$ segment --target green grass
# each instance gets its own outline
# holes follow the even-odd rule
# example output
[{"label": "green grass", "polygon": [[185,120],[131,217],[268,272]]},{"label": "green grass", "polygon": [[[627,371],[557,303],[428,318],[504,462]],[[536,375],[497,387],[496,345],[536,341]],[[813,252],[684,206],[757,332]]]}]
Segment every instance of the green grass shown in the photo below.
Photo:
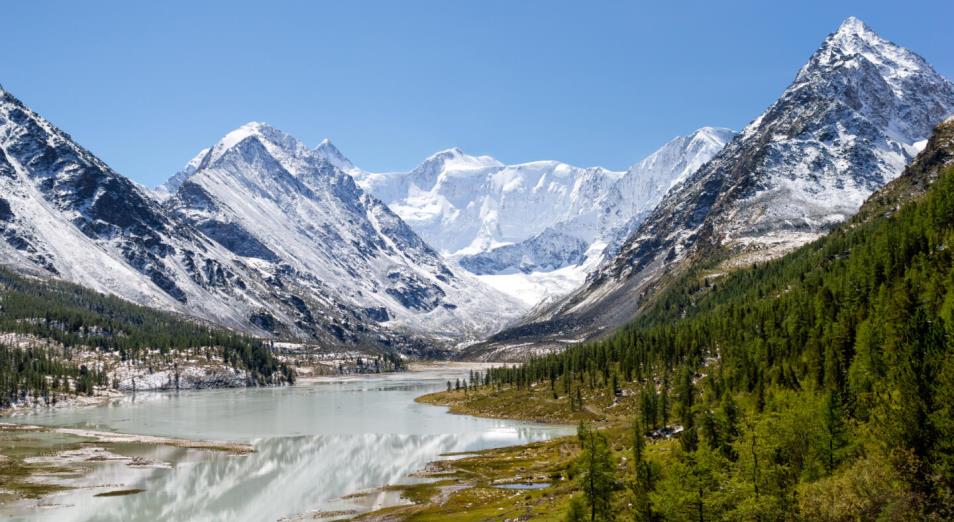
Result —
[{"label": "green grass", "polygon": [[[579,446],[575,437],[564,437],[548,441],[482,451],[471,456],[456,460],[442,460],[432,464],[433,476],[440,477],[436,483],[390,486],[390,490],[398,490],[414,505],[392,507],[363,515],[357,520],[458,521],[474,521],[516,519],[550,521],[563,520],[571,498],[577,491],[573,463],[579,453]],[[622,476],[628,476],[629,453],[631,449],[631,435],[627,427],[614,416],[611,425],[603,428],[609,439]],[[663,464],[672,453],[674,441],[659,441],[646,446],[649,458]],[[494,487],[502,483],[546,482],[552,485],[538,490],[511,490]],[[421,402],[435,400],[434,395]]]},{"label": "green grass", "polygon": [[63,451],[81,448],[83,439],[45,432],[41,436],[35,431],[2,427],[0,431],[0,488],[3,492],[0,496],[0,501],[7,501],[22,498],[36,499],[46,495],[67,489],[65,486],[32,481],[33,475],[75,473],[78,469],[56,465],[28,463],[29,458],[51,456]]},{"label": "green grass", "polygon": [[417,402],[448,407],[451,413],[495,418],[521,420],[545,423],[577,424],[581,419],[590,422],[614,422],[633,418],[636,412],[635,389],[623,387],[623,397],[614,397],[607,388],[587,389],[583,391],[583,408],[571,408],[570,398],[557,387],[556,399],[552,389],[546,385],[537,385],[529,390],[506,387],[496,390],[492,387],[484,387],[474,391],[445,391],[428,394],[417,398]]}]

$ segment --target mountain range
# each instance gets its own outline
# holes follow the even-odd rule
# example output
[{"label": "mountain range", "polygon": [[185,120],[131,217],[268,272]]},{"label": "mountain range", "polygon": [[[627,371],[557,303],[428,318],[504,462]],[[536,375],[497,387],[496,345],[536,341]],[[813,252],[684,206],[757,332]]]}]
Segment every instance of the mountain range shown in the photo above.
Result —
[{"label": "mountain range", "polygon": [[174,192],[165,200],[164,207],[229,251],[233,257],[276,287],[291,293],[290,300],[300,312],[291,323],[306,330],[314,327],[316,308],[302,303],[309,299],[318,303],[317,310],[332,309],[343,303],[352,307],[362,322],[384,323],[393,329],[453,339],[475,338],[518,314],[518,306],[460,270],[452,270],[444,260],[383,203],[358,187],[351,176],[338,168],[319,151],[312,150],[293,137],[262,123],[251,123],[232,131],[189,165]]},{"label": "mountain range", "polygon": [[369,172],[357,166],[326,139],[313,148],[268,124],[247,123],[200,152],[164,184],[150,192],[116,172],[6,91],[0,90],[0,248],[3,264],[36,277],[62,279],[142,304],[198,318],[258,336],[301,339],[329,345],[364,346],[414,353],[467,345],[467,356],[514,358],[602,335],[629,321],[675,274],[702,267],[715,279],[729,271],[778,256],[820,236],[855,213],[870,194],[898,176],[923,145],[935,125],[954,112],[954,86],[919,56],[882,38],[857,19],[849,18],[821,44],[778,100],[740,132],[708,126],[676,138],[624,171],[547,161],[509,164],[454,148],[438,152],[409,172]]},{"label": "mountain range", "polygon": [[710,159],[735,135],[731,130],[706,127],[685,136],[677,137],[626,171],[614,171],[599,167],[582,168],[555,161],[538,161],[508,165],[488,156],[473,156],[455,148],[435,153],[410,172],[371,173],[358,168],[326,140],[319,147],[328,158],[352,174],[360,186],[382,200],[427,242],[452,261],[490,285],[532,306],[565,294],[579,286],[588,272],[614,251],[671,186]]},{"label": "mountain range", "polygon": [[520,310],[508,298],[451,269],[388,208],[356,186],[353,179],[292,138],[265,125],[250,124],[230,133],[168,185],[162,202],[116,172],[6,91],[0,94],[0,224],[4,240],[0,247],[5,265],[38,276],[59,278],[139,303],[192,316],[257,335],[311,339],[325,344],[376,346],[413,351],[472,338],[497,328]]}]

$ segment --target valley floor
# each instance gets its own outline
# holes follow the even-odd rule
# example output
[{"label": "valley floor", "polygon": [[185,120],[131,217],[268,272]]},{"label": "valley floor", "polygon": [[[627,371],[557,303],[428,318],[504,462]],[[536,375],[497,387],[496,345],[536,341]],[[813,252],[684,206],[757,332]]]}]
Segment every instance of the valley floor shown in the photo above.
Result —
[{"label": "valley floor", "polygon": [[[525,520],[564,521],[572,497],[578,493],[575,462],[581,451],[576,437],[564,437],[549,441],[484,451],[434,462],[421,475],[435,480],[431,483],[396,487],[412,505],[388,508],[364,515],[359,520],[398,520],[421,521],[454,520],[469,521],[492,520]],[[583,396],[583,408],[573,408],[567,396],[558,396],[546,385],[534,385],[529,391],[512,388],[495,389],[490,387],[432,393],[418,397],[417,402],[448,407],[451,413],[494,418],[564,424],[585,421],[608,436],[622,475],[629,472],[627,455],[632,443],[629,425],[636,410],[635,396],[626,388],[618,396],[603,390],[588,390]],[[662,463],[668,459],[678,441],[662,436],[647,444],[647,459]]]},{"label": "valley floor", "polygon": [[[240,456],[257,450],[250,444],[195,440],[43,426],[0,423],[0,516],[26,515],[37,509],[55,506],[59,499],[85,495],[93,487],[98,496],[136,495],[151,487],[136,481],[123,479],[150,469],[176,467],[184,454],[160,450],[164,446],[189,452],[191,460],[205,460],[210,457],[200,452],[213,451]],[[438,519],[451,515],[484,518],[493,512],[515,517],[526,512],[559,514],[564,508],[562,495],[552,495],[549,485],[569,480],[564,470],[575,455],[574,440],[565,438],[552,442],[544,442],[484,452],[455,455],[448,459],[441,458],[410,475],[409,481],[428,480],[433,482],[413,484],[393,484],[377,489],[360,491],[346,497],[356,504],[367,498],[369,507],[382,505],[380,499],[386,496],[394,500],[387,503],[390,507],[366,516],[370,520],[425,516],[429,501],[439,502]],[[454,363],[416,362],[408,366],[409,373],[446,373],[451,376],[481,371],[489,366],[484,363]],[[58,408],[99,403],[126,394],[109,389],[97,390],[98,396],[58,402]],[[309,376],[300,383],[361,380],[359,375]],[[339,513],[315,511],[303,515],[335,520],[338,515],[352,517],[358,512]],[[101,464],[107,465],[116,472],[109,484],[102,483],[103,474],[95,471]],[[513,498],[522,498],[519,512],[512,509]],[[470,511],[477,501],[482,509]],[[572,489],[569,481],[562,487]]]}]

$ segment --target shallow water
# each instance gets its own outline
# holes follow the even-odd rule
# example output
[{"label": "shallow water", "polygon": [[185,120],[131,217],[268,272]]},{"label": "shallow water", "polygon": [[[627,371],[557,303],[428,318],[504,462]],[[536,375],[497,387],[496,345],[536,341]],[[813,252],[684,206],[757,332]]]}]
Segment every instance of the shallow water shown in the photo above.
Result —
[{"label": "shallow water", "polygon": [[[16,418],[19,422],[182,438],[253,442],[256,452],[242,456],[166,447],[129,449],[147,458],[174,463],[173,469],[135,468],[122,463],[95,464],[82,480],[83,488],[49,497],[43,502],[57,506],[22,515],[29,520],[195,520],[263,521],[319,512],[364,511],[401,501],[396,493],[373,491],[383,485],[414,482],[409,475],[446,453],[466,452],[547,439],[572,433],[572,428],[447,414],[444,408],[414,403],[415,396],[445,388],[445,382],[465,375],[461,370],[437,370],[300,385],[283,388],[140,394],[105,406],[44,412]],[[94,497],[101,492],[143,488],[142,493],[120,496]]]},{"label": "shallow water", "polygon": [[549,483],[512,483],[508,484],[500,484],[493,486],[499,489],[520,490],[531,490],[544,489],[549,487],[552,485]]}]

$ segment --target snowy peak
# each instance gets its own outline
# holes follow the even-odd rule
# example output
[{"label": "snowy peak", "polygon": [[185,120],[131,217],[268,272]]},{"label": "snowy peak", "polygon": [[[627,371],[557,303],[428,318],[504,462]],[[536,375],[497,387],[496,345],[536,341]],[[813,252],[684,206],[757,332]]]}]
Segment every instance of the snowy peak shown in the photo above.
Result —
[{"label": "snowy peak", "polygon": [[875,64],[889,66],[904,70],[916,70],[930,67],[925,61],[914,53],[895,44],[883,38],[860,20],[854,17],[848,17],[834,33],[830,34],[822,44],[816,54],[819,64],[832,64],[844,59],[854,56],[862,56]]},{"label": "snowy peak", "polygon": [[[424,185],[432,185],[443,173],[455,176],[465,176],[478,174],[503,167],[502,163],[489,156],[474,156],[466,154],[458,147],[452,147],[438,152],[428,157],[416,168],[410,173],[410,177]],[[428,187],[419,185],[419,189]]]},{"label": "snowy peak", "polygon": [[[284,181],[307,177],[314,181],[327,177],[338,180],[344,186],[354,185],[354,181],[360,179],[365,173],[359,169],[328,139],[323,140],[312,150],[295,137],[266,123],[249,122],[229,132],[214,145],[199,152],[187,165],[154,191],[158,199],[164,201],[200,170],[225,162],[251,162],[274,163],[282,169],[268,168],[239,168],[225,169],[242,178],[244,183],[257,186],[265,191],[276,181],[260,175],[266,173],[277,174],[280,170],[291,176]],[[343,192],[354,192],[352,188]]]},{"label": "snowy peak", "polygon": [[857,18],[849,18],[821,44],[783,95],[713,160],[685,181],[681,191],[676,191],[660,205],[688,218],[672,222],[689,229],[682,232],[690,243],[704,237],[711,246],[729,246],[740,249],[767,248],[778,254],[815,237],[855,213],[866,197],[885,183],[898,176],[936,125],[954,111],[954,84],[936,73],[921,57],[882,38]]},{"label": "snowy peak", "polygon": [[690,135],[690,143],[700,143],[699,147],[704,146],[700,144],[705,144],[710,147],[720,149],[735,137],[736,131],[727,128],[707,127],[702,127]]},{"label": "snowy peak", "polygon": [[[258,268],[281,289],[294,289],[298,299],[313,299],[348,310],[354,318],[417,335],[432,335],[460,340],[470,339],[489,328],[496,328],[518,312],[506,298],[473,279],[457,274],[389,208],[359,188],[352,176],[334,165],[344,158],[327,140],[313,150],[288,134],[262,123],[249,123],[229,133],[214,146],[189,179],[166,205],[235,256],[244,264]],[[311,312],[293,323],[304,330],[318,328],[316,314]],[[484,314],[488,302],[500,307],[500,314]]]},{"label": "snowy peak", "polygon": [[[882,82],[888,86],[899,104],[917,104],[924,90],[943,91],[950,89],[950,82],[941,76],[920,56],[881,37],[857,18],[850,17],[833,33],[828,36],[799,73],[793,86],[822,81],[836,85],[841,84],[846,92],[853,88],[856,106],[864,105],[872,94],[878,90],[877,84]],[[925,123],[919,114],[913,114],[914,122],[901,122],[898,126],[905,139],[912,139],[911,127],[923,127]],[[928,136],[921,131],[919,139],[924,139]]]},{"label": "snowy peak", "polygon": [[203,149],[194,157],[179,171],[163,183],[154,189],[153,193],[162,201],[166,200],[170,196],[176,192],[183,183],[197,171],[202,162],[211,150],[210,148]]},{"label": "snowy peak", "polygon": [[639,186],[641,190],[647,190],[651,182],[656,187],[652,190],[663,192],[653,195],[661,197],[665,191],[696,170],[720,151],[736,136],[735,131],[725,128],[703,127],[688,135],[676,137],[638,163],[630,167],[626,175],[630,191]]},{"label": "snowy peak", "polygon": [[913,53],[897,46],[881,37],[856,17],[848,17],[836,31],[827,37],[805,67],[833,65],[860,55],[875,64],[881,63],[890,56],[893,62],[902,64],[909,67],[916,66],[914,62],[918,61]]},{"label": "snowy peak", "polygon": [[292,136],[265,123],[255,122],[249,122],[225,135],[217,144],[212,147],[205,162],[213,163],[235,147],[247,140],[256,140],[265,147],[274,157],[298,157],[307,155],[309,151],[308,147]]},{"label": "snowy peak", "polygon": [[439,163],[467,156],[460,147],[455,147],[450,148],[439,151],[427,157],[422,163],[426,164],[438,162]]},{"label": "snowy peak", "polygon": [[853,16],[848,16],[840,25],[836,31],[832,35],[832,40],[841,41],[859,39],[867,41],[880,43],[885,41],[881,37],[874,32],[861,20]]},{"label": "snowy peak", "polygon": [[444,171],[464,172],[480,170],[490,168],[502,167],[503,164],[492,157],[487,155],[475,156],[467,154],[459,147],[454,147],[437,152],[425,159],[416,171],[434,168],[438,168]]},{"label": "snowy peak", "polygon": [[[938,123],[954,112],[954,86],[919,56],[882,38],[857,19],[850,18],[824,40],[780,97],[710,160],[674,185],[622,245],[614,258],[589,275],[584,287],[560,302],[535,312],[527,321],[535,323],[531,331],[560,338],[585,336],[630,321],[646,297],[663,285],[667,274],[716,258],[724,258],[723,270],[776,257],[820,236],[855,213],[870,194],[900,174]],[[652,160],[641,166],[651,169]]]},{"label": "snowy peak", "polygon": [[355,166],[347,157],[343,155],[337,147],[332,143],[330,139],[323,139],[314,150],[316,154],[323,158],[337,168],[345,172],[351,172],[356,170]]}]

